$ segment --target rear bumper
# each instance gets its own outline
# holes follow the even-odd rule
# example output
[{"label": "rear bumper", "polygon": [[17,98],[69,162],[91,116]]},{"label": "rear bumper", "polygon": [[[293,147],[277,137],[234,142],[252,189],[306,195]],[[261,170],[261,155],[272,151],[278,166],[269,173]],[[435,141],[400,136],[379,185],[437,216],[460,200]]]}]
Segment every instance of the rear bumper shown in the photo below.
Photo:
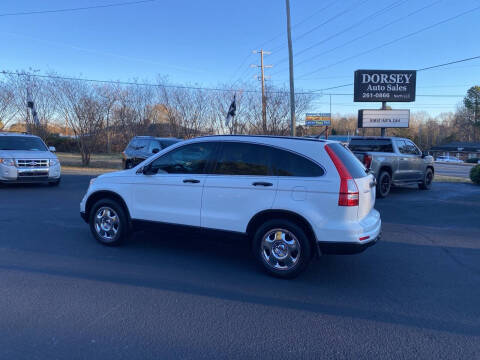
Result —
[{"label": "rear bumper", "polygon": [[85,212],[80,212],[80,216],[87,224],[88,222],[88,220]]},{"label": "rear bumper", "polygon": [[361,243],[332,242],[328,242],[318,243],[319,253],[321,254],[325,254],[344,255],[361,253],[368,248],[374,245],[381,239],[382,235],[380,232],[377,237],[367,242]]},{"label": "rear bumper", "polygon": [[381,237],[381,220],[380,215],[377,210],[372,209],[368,215],[359,222],[348,222],[334,228],[325,227],[321,238],[317,237],[317,244],[318,254],[353,254],[358,253],[375,244]]}]

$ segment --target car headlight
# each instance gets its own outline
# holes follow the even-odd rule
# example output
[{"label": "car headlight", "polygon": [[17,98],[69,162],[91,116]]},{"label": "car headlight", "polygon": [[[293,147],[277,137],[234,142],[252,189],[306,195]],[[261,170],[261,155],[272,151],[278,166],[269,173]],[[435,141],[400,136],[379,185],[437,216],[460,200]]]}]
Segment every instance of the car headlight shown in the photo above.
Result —
[{"label": "car headlight", "polygon": [[0,158],[0,164],[2,164],[6,166],[15,166],[15,160],[11,158]]},{"label": "car headlight", "polygon": [[57,159],[51,159],[49,160],[49,164],[50,166],[54,166],[58,164],[59,164],[59,160]]}]

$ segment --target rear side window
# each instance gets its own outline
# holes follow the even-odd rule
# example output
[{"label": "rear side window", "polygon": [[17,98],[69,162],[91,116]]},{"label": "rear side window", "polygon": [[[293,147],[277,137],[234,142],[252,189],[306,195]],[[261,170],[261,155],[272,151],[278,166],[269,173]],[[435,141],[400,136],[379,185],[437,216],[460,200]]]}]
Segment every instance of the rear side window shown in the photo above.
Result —
[{"label": "rear side window", "polygon": [[302,156],[300,156],[288,151],[277,149],[272,149],[272,167],[275,175],[280,176],[305,177],[318,177],[324,175],[324,170],[318,165]]},{"label": "rear side window", "polygon": [[334,151],[337,156],[342,162],[345,166],[353,178],[362,178],[367,176],[367,172],[364,166],[349,149],[339,143],[331,143],[327,145],[327,146]]},{"label": "rear side window", "polygon": [[214,174],[229,175],[271,175],[270,167],[271,148],[266,146],[246,143],[224,142],[214,171]]},{"label": "rear side window", "polygon": [[349,146],[350,150],[354,151],[363,152],[393,152],[392,140],[388,139],[351,139]]}]

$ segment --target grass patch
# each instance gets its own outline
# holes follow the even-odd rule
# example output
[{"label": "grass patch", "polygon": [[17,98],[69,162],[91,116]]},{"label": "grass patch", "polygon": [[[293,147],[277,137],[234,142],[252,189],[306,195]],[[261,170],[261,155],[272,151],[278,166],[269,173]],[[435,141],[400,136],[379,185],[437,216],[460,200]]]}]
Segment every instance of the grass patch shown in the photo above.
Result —
[{"label": "grass patch", "polygon": [[110,154],[92,154],[91,157],[90,164],[87,168],[82,166],[81,155],[78,153],[56,153],[62,166],[61,167],[75,169],[73,168],[86,169],[111,170],[110,171],[122,169],[122,157],[120,153]]},{"label": "grass patch", "polygon": [[442,182],[461,183],[472,183],[472,181],[468,178],[456,177],[440,175],[435,175],[434,178],[434,182]]}]

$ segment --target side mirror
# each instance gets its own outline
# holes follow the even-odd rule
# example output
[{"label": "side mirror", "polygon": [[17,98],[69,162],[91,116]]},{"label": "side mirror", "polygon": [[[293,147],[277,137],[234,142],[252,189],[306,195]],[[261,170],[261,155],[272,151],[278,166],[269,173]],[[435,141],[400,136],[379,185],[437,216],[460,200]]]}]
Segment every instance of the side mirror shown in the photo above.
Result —
[{"label": "side mirror", "polygon": [[56,148],[53,146],[51,146],[47,149],[51,152],[56,152]]},{"label": "side mirror", "polygon": [[150,164],[147,165],[142,168],[138,170],[145,175],[154,175],[156,172],[153,171],[150,165]]},{"label": "side mirror", "polygon": [[153,154],[155,154],[159,152],[161,150],[157,148],[154,148],[152,151]]},{"label": "side mirror", "polygon": [[429,156],[428,152],[424,151],[423,150],[421,157],[424,158],[428,156]]}]

